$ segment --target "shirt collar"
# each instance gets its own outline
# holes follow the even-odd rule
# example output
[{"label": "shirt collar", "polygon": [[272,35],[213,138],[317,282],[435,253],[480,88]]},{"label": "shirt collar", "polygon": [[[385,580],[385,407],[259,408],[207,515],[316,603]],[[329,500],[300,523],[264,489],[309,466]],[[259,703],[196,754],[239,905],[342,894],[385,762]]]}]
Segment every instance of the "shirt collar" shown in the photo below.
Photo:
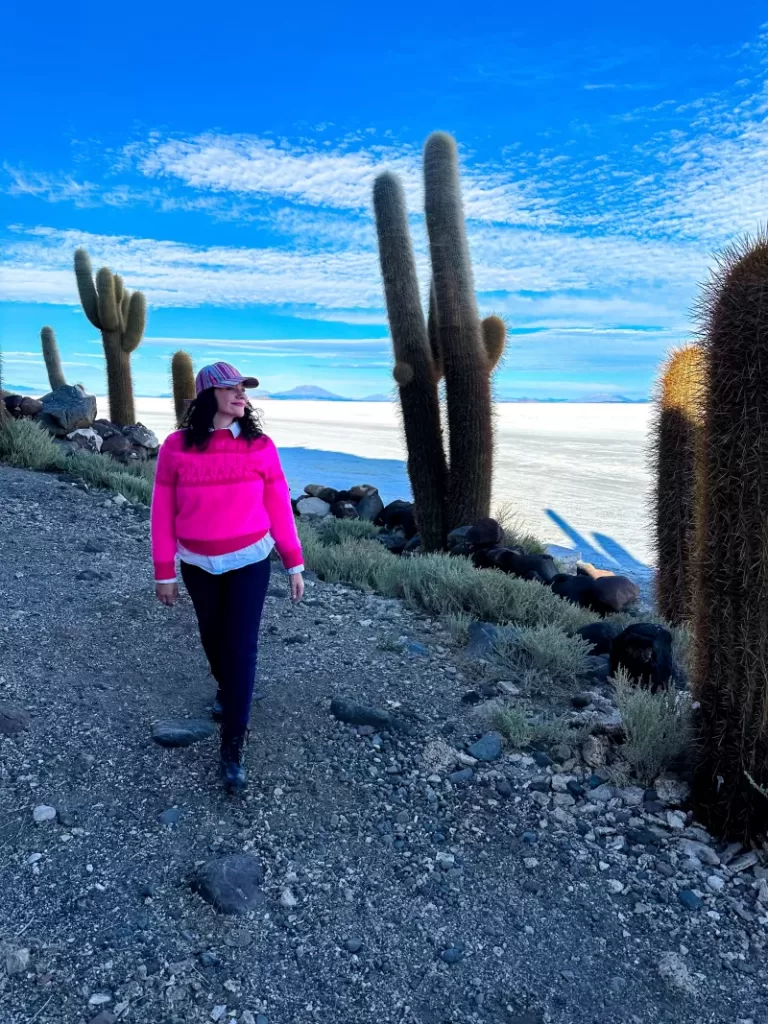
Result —
[{"label": "shirt collar", "polygon": [[[228,429],[231,433],[234,438],[238,438],[241,433],[241,428],[240,424],[237,420],[233,420],[232,424],[226,428],[220,428],[223,430]],[[211,428],[211,432],[214,432],[214,428]]]}]

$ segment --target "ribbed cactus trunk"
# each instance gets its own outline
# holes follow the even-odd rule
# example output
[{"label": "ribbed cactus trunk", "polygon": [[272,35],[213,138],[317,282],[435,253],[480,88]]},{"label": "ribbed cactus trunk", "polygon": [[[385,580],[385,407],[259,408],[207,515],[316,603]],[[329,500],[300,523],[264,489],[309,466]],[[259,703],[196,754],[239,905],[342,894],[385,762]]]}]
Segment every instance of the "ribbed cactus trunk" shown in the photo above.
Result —
[{"label": "ribbed cactus trunk", "polygon": [[492,401],[489,375],[490,369],[477,308],[462,206],[456,144],[449,135],[438,131],[428,138],[424,152],[425,208],[433,277],[436,318],[446,391],[450,456],[446,524],[448,531],[490,515],[493,460]]},{"label": "ribbed cactus trunk", "polygon": [[768,831],[768,797],[757,788],[768,789],[768,237],[762,236],[753,244],[745,243],[723,254],[718,273],[703,302],[706,387],[700,485],[697,489],[697,581],[695,598],[693,692],[701,707],[698,713],[698,758],[694,789],[697,817],[715,833],[745,842]]},{"label": "ribbed cactus trunk", "polygon": [[146,322],[146,302],[142,292],[129,292],[124,286],[122,278],[105,267],[100,269],[94,280],[89,257],[85,249],[77,249],[74,259],[75,274],[82,306],[90,322],[101,332],[107,369],[107,381],[111,421],[122,426],[136,423],[130,356],[141,342]]},{"label": "ribbed cactus trunk", "polygon": [[175,413],[177,426],[180,426],[190,404],[195,399],[195,375],[192,360],[189,354],[182,350],[179,350],[173,354],[171,364],[171,379]]},{"label": "ribbed cactus trunk", "polygon": [[408,455],[408,471],[413,492],[421,543],[426,551],[440,550],[445,542],[444,503],[446,468],[442,437],[436,369],[422,307],[403,189],[398,179],[390,173],[384,173],[376,179],[373,193],[381,269],[396,363],[395,378],[398,384]]},{"label": "ribbed cactus trunk", "polygon": [[48,375],[51,392],[66,385],[66,383],[55,334],[52,328],[45,325],[41,330],[41,343],[43,355]]},{"label": "ribbed cactus trunk", "polygon": [[656,591],[658,612],[670,622],[678,626],[691,618],[694,582],[695,500],[697,456],[701,448],[702,410],[704,382],[703,349],[697,345],[689,345],[671,354],[664,366],[657,390],[655,414],[652,429],[652,450],[655,483],[652,506],[657,558]]}]

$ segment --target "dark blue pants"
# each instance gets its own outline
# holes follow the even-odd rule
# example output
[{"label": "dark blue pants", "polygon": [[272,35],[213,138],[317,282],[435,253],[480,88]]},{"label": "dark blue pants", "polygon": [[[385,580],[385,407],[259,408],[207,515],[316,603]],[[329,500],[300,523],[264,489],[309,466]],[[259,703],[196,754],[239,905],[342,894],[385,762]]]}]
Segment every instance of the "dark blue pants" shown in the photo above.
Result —
[{"label": "dark blue pants", "polygon": [[268,559],[218,575],[211,574],[196,566],[181,562],[181,574],[195,608],[202,643],[212,673],[221,693],[223,708],[223,726],[234,731],[247,729],[256,674],[259,627],[270,577],[270,563]]}]

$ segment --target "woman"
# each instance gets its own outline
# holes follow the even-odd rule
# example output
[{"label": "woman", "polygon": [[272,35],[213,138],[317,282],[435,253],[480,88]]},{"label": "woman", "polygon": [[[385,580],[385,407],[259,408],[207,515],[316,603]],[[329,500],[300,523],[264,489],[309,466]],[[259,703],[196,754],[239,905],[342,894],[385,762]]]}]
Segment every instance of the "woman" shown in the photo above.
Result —
[{"label": "woman", "polygon": [[167,437],[159,452],[152,502],[151,533],[157,599],[170,606],[179,598],[174,559],[180,558],[182,576],[196,611],[202,644],[218,688],[212,714],[221,722],[221,768],[226,789],[240,794],[246,783],[243,753],[255,680],[259,626],[270,575],[270,552],[275,546],[289,575],[291,600],[300,602],[304,591],[302,556],[287,485],[274,443],[264,435],[244,391],[259,386],[255,377],[245,377],[227,363],[219,362],[202,368],[196,378],[196,395],[179,430]]}]

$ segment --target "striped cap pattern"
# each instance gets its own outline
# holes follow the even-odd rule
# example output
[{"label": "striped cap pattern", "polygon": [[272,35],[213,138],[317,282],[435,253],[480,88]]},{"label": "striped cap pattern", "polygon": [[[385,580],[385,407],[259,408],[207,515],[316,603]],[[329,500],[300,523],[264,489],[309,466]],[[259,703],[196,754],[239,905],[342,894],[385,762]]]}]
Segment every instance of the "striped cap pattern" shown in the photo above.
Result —
[{"label": "striped cap pattern", "polygon": [[232,365],[225,362],[218,362],[201,368],[196,377],[195,382],[196,394],[198,395],[204,390],[211,387],[224,388],[231,388],[241,384],[247,388],[257,388],[260,382],[254,377],[247,377],[243,375]]}]

